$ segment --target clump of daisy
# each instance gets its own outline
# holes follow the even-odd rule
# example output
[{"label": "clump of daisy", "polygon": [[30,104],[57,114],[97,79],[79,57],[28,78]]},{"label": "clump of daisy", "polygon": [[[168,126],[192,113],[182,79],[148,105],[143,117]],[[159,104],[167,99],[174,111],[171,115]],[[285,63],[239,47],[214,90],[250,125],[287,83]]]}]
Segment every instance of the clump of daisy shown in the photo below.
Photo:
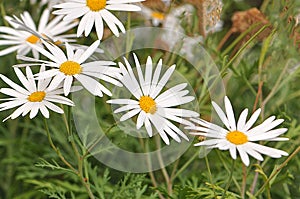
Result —
[{"label": "clump of daisy", "polygon": [[[25,116],[30,112],[30,119],[34,118],[38,114],[39,110],[45,118],[49,118],[49,113],[48,109],[55,112],[62,114],[63,110],[53,103],[57,103],[64,104],[70,106],[74,106],[74,103],[69,99],[60,95],[63,93],[63,89],[59,86],[53,89],[50,89],[49,86],[51,79],[39,79],[36,85],[36,81],[30,68],[26,66],[26,77],[19,68],[14,68],[16,74],[18,78],[24,87],[22,87],[12,81],[5,76],[0,73],[0,78],[12,88],[1,88],[0,92],[11,97],[6,99],[1,99],[1,101],[6,101],[0,104],[0,111],[2,111],[18,107],[12,114],[2,121],[6,121],[8,119],[14,119],[20,116],[20,115]],[[72,92],[81,89],[78,87],[72,87],[71,90]],[[45,66],[41,66],[40,72],[45,72]]]},{"label": "clump of daisy", "polygon": [[7,16],[5,18],[12,27],[8,27],[0,26],[0,46],[10,46],[0,51],[0,56],[2,56],[10,53],[16,51],[18,55],[25,55],[32,51],[34,57],[37,59],[39,58],[39,54],[37,50],[33,49],[29,44],[33,44],[43,48],[41,38],[50,39],[54,42],[58,43],[67,42],[72,42],[76,41],[73,38],[77,35],[71,34],[63,34],[70,30],[78,24],[78,22],[72,21],[67,22],[62,20],[62,16],[57,16],[50,21],[50,11],[47,9],[45,9],[42,14],[39,21],[38,27],[36,27],[35,23],[29,13],[25,12],[22,14],[20,19],[16,17],[14,18]]},{"label": "clump of daisy", "polygon": [[114,35],[119,36],[119,28],[125,34],[125,28],[121,21],[114,15],[109,11],[140,11],[141,9],[139,6],[130,4],[145,1],[143,0],[69,0],[68,2],[59,4],[52,7],[60,9],[52,12],[57,15],[65,15],[63,20],[68,21],[73,20],[82,17],[78,26],[77,33],[78,38],[84,31],[84,35],[87,37],[90,33],[93,27],[95,26],[96,32],[99,40],[101,40],[103,36],[104,25],[103,21],[105,22]]},{"label": "clump of daisy", "polygon": [[186,128],[192,130],[191,134],[210,138],[194,145],[197,146],[206,146],[209,148],[217,148],[221,150],[229,150],[230,154],[233,159],[237,159],[237,151],[238,151],[243,163],[247,166],[250,164],[249,155],[262,162],[263,160],[262,154],[275,158],[278,158],[289,155],[284,151],[254,143],[258,141],[283,141],[288,140],[288,138],[278,137],[287,131],[287,128],[283,128],[273,129],[285,121],[282,119],[275,119],[275,116],[271,116],[258,126],[253,127],[259,116],[262,109],[257,109],[247,122],[248,109],[243,110],[237,122],[236,121],[231,103],[227,96],[224,99],[226,113],[224,113],[220,107],[213,101],[212,104],[219,117],[225,126],[225,128],[201,119],[190,119],[200,126],[191,126]]},{"label": "clump of daisy", "polygon": [[165,73],[161,75],[162,71],[162,60],[159,61],[156,67],[154,67],[150,56],[148,57],[145,68],[145,74],[143,74],[140,63],[136,55],[133,54],[137,71],[138,78],[136,77],[130,64],[125,57],[124,59],[126,67],[121,62],[119,65],[122,76],[121,81],[123,84],[133,96],[134,99],[116,99],[108,100],[107,103],[122,105],[124,105],[114,111],[116,113],[127,111],[120,119],[120,121],[124,121],[137,115],[136,128],[139,129],[143,126],[145,126],[147,133],[151,138],[153,135],[153,125],[165,143],[169,145],[170,142],[168,136],[172,137],[176,142],[181,142],[180,136],[186,140],[189,140],[185,133],[184,133],[175,125],[171,121],[186,125],[192,124],[184,118],[198,117],[200,115],[193,111],[178,108],[176,107],[188,103],[194,100],[194,96],[188,96],[189,91],[185,89],[188,83],[179,84],[162,92],[175,69],[175,65],[171,65]]},{"label": "clump of daisy", "polygon": [[14,65],[20,67],[28,65],[40,65],[41,63],[47,66],[52,68],[48,70],[35,75],[38,79],[53,78],[49,86],[52,90],[62,83],[63,83],[64,94],[67,96],[70,92],[71,85],[73,84],[74,79],[78,80],[82,85],[85,88],[91,93],[96,96],[102,97],[104,92],[107,95],[111,96],[113,94],[104,86],[98,81],[99,79],[113,84],[119,86],[123,86],[120,82],[116,80],[120,76],[120,72],[119,68],[112,66],[117,65],[111,61],[97,61],[85,62],[97,49],[100,43],[100,40],[96,40],[90,47],[86,49],[77,49],[75,52],[74,48],[67,43],[65,44],[66,48],[66,54],[57,46],[51,43],[46,42],[42,41],[45,46],[46,46],[47,50],[38,46],[31,45],[31,47],[51,60],[50,61],[40,60],[22,56],[16,57],[25,61],[35,62],[37,63],[23,64]]}]

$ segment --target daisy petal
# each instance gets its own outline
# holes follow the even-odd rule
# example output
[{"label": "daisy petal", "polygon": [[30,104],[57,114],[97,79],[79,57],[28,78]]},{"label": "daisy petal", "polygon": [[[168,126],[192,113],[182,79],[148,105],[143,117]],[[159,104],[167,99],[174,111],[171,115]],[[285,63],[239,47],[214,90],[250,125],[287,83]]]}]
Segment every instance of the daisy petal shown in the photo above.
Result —
[{"label": "daisy petal", "polygon": [[243,163],[246,165],[244,166],[249,166],[250,162],[249,157],[245,151],[241,146],[237,146],[237,150],[238,150]]},{"label": "daisy petal", "polygon": [[79,59],[79,60],[76,61],[80,64],[82,63],[90,57],[95,51],[98,47],[100,43],[100,40],[96,40],[88,49],[84,51],[84,52]]},{"label": "daisy petal", "polygon": [[261,109],[257,109],[252,115],[249,120],[245,125],[243,129],[242,130],[242,131],[246,131],[250,129],[248,128],[251,128],[258,118],[261,111]]},{"label": "daisy petal", "polygon": [[146,117],[144,123],[145,123],[145,127],[150,138],[151,136],[152,138],[153,134],[152,127],[150,122],[148,118],[149,117]]},{"label": "daisy petal", "polygon": [[144,123],[145,122],[146,114],[144,111],[141,111],[138,116],[137,118],[137,122],[136,127],[138,129],[140,129]]},{"label": "daisy petal", "polygon": [[236,123],[233,110],[232,106],[227,96],[225,96],[224,100],[226,112],[228,120],[230,127],[231,130],[236,130]]},{"label": "daisy petal", "polygon": [[223,123],[229,130],[233,130],[231,129],[230,129],[229,122],[225,114],[219,106],[214,102],[212,102],[212,104],[219,117]]},{"label": "daisy petal", "polygon": [[236,147],[232,145],[232,146],[229,147],[229,151],[232,158],[235,159],[237,158],[236,149]]},{"label": "daisy petal", "polygon": [[132,110],[125,114],[120,118],[120,121],[124,121],[134,116],[140,112],[142,110],[138,109],[133,109],[135,110]]},{"label": "daisy petal", "polygon": [[244,109],[242,113],[240,115],[237,125],[237,130],[242,131],[243,131],[246,124],[246,121],[248,113],[248,109]]}]

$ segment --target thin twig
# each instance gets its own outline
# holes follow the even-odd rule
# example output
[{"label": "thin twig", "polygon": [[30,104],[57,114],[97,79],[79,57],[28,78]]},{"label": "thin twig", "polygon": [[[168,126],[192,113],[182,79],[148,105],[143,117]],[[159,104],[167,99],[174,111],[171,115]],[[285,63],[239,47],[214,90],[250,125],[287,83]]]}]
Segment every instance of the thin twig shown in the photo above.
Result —
[{"label": "thin twig", "polygon": [[[255,189],[258,179],[259,173],[257,172],[255,172],[255,175],[251,186],[250,187],[250,192],[253,196]],[[260,165],[260,161],[257,161],[257,164]]]},{"label": "thin twig", "polygon": [[217,48],[217,49],[219,52],[225,43],[233,33],[233,29],[231,28],[225,35],[218,45]]},{"label": "thin twig", "polygon": [[265,25],[257,32],[246,42],[230,60],[225,66],[222,70],[221,73],[222,74],[233,62],[243,51],[258,35],[268,27],[270,26],[269,24],[267,25]]},{"label": "thin twig", "polygon": [[241,194],[241,198],[244,199],[245,195],[246,186],[247,174],[247,170],[245,165],[243,163],[242,168],[242,174],[243,172],[242,179]]},{"label": "thin twig", "polygon": [[78,171],[64,158],[60,151],[54,144],[52,140],[48,125],[48,124],[45,118],[44,119],[44,123],[48,139],[49,142],[51,147],[52,147],[59,157],[64,163],[67,166],[75,173],[78,174]]},{"label": "thin twig", "polygon": [[270,175],[270,176],[265,182],[262,186],[256,193],[254,196],[256,197],[263,192],[265,188],[274,177],[287,165],[290,160],[300,152],[300,146],[298,146],[290,156],[278,167],[274,173]]}]

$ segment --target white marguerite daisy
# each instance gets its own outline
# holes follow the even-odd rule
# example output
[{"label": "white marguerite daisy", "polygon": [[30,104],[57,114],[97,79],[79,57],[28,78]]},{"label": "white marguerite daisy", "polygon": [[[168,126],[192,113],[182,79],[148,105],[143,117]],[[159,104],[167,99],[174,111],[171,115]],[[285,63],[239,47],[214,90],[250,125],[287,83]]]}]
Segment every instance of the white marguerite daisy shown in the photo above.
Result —
[{"label": "white marguerite daisy", "polygon": [[[48,109],[61,114],[64,113],[62,109],[53,103],[57,103],[64,104],[70,106],[74,106],[74,103],[69,99],[59,95],[63,93],[63,89],[60,87],[53,89],[49,89],[48,85],[52,79],[42,79],[38,80],[37,85],[31,70],[30,67],[26,67],[26,77],[19,68],[14,68],[16,74],[22,84],[24,88],[18,85],[9,79],[5,75],[0,74],[0,78],[12,88],[1,88],[0,92],[11,97],[6,99],[1,99],[1,101],[6,101],[0,104],[0,111],[2,111],[18,107],[12,114],[2,121],[6,121],[8,119],[14,119],[21,115],[24,116],[30,112],[30,119],[34,118],[38,114],[39,110],[45,118],[49,118],[49,113]],[[79,87],[74,87],[70,90],[75,91],[80,89]],[[40,72],[45,71],[45,67],[41,66]]]},{"label": "white marguerite daisy", "polygon": [[207,137],[208,139],[199,143],[195,144],[195,146],[206,146],[209,148],[217,148],[221,150],[229,150],[230,154],[233,159],[237,158],[236,149],[239,153],[243,163],[247,166],[250,164],[249,155],[262,162],[263,160],[262,154],[275,158],[278,158],[289,155],[284,151],[272,148],[255,143],[257,141],[283,141],[288,140],[288,138],[278,137],[279,136],[288,130],[284,128],[273,129],[285,120],[281,119],[275,119],[275,116],[271,116],[258,126],[251,128],[257,120],[261,111],[261,108],[255,111],[247,122],[248,109],[243,110],[236,124],[236,121],[231,103],[227,96],[224,100],[226,113],[224,113],[220,107],[214,102],[211,102],[220,119],[227,128],[224,128],[212,123],[199,119],[190,119],[201,126],[191,126],[186,128],[195,131],[190,134]]},{"label": "white marguerite daisy", "polygon": [[175,107],[191,102],[195,98],[192,96],[188,96],[189,91],[184,89],[187,85],[187,83],[179,84],[163,92],[162,91],[175,69],[175,65],[169,67],[167,71],[160,78],[162,67],[162,61],[161,59],[154,70],[151,57],[149,56],[146,63],[145,72],[145,77],[143,74],[140,63],[136,55],[133,53],[138,76],[138,81],[129,62],[124,57],[126,68],[122,63],[118,63],[121,69],[122,79],[120,80],[123,84],[134,97],[136,99],[116,99],[108,100],[107,103],[125,105],[115,110],[114,113],[119,113],[125,111],[129,111],[121,117],[119,121],[124,121],[138,114],[136,124],[136,128],[139,129],[144,125],[149,136],[152,137],[153,133],[152,125],[153,125],[165,143],[169,145],[170,141],[167,135],[171,136],[175,140],[178,142],[182,141],[178,135],[179,135],[188,141],[188,137],[176,126],[169,120],[171,120],[184,125],[190,125],[190,122],[183,118],[197,117],[200,115],[193,111],[177,108]]},{"label": "white marguerite daisy", "polygon": [[103,21],[105,22],[114,35],[119,36],[119,32],[118,28],[125,34],[125,29],[121,21],[117,17],[113,15],[110,11],[140,11],[141,9],[139,6],[131,4],[132,3],[141,2],[145,0],[69,0],[68,2],[60,4],[53,6],[54,8],[58,8],[59,10],[54,11],[53,14],[61,15],[65,15],[64,20],[68,21],[69,20],[73,20],[83,16],[78,26],[77,33],[78,38],[84,31],[86,37],[89,35],[94,25],[95,26],[96,32],[99,40],[101,40],[103,36],[103,30],[104,28]]},{"label": "white marguerite daisy", "polygon": [[165,18],[165,14],[161,12],[152,10],[151,9],[147,7],[142,5],[141,8],[141,14],[147,19],[152,21],[153,26],[159,26],[163,22]]},{"label": "white marguerite daisy", "polygon": [[37,63],[23,64],[18,64],[14,66],[20,67],[29,65],[31,66],[35,65],[46,64],[44,65],[52,68],[48,70],[35,75],[38,79],[42,78],[42,79],[54,77],[52,81],[49,86],[50,89],[54,89],[63,82],[64,93],[66,96],[69,94],[71,86],[73,82],[74,78],[80,82],[89,92],[96,96],[102,97],[104,93],[110,96],[112,95],[110,91],[99,82],[96,80],[100,79],[118,86],[123,86],[119,81],[115,80],[120,77],[120,70],[116,67],[112,67],[115,63],[111,61],[97,61],[85,62],[96,50],[100,44],[100,40],[96,40],[90,47],[86,49],[78,49],[74,52],[74,48],[67,43],[65,44],[67,53],[67,57],[65,54],[59,47],[53,44],[43,41],[42,41],[48,50],[48,51],[38,46],[31,45],[31,47],[39,52],[51,60],[49,61],[39,60],[23,56],[19,56],[16,58],[26,61],[33,61]]},{"label": "white marguerite daisy", "polygon": [[[67,22],[62,20],[62,16],[57,16],[50,21],[50,11],[47,9],[43,11],[37,28],[31,16],[28,12],[21,13],[21,19],[16,17],[14,18],[7,16],[5,18],[12,27],[0,26],[0,46],[10,46],[0,51],[0,56],[2,56],[10,53],[16,51],[18,55],[26,55],[32,50],[33,55],[37,60],[39,57],[39,53],[34,49],[32,49],[29,43],[37,45],[43,47],[41,40],[37,35],[40,35],[41,37],[50,38],[55,42],[59,43],[66,42],[73,42],[77,40],[71,39],[77,36],[73,34],[62,34],[70,30],[78,24],[78,22],[72,21]],[[20,24],[23,24],[22,28]],[[22,30],[18,29],[21,27]]]}]

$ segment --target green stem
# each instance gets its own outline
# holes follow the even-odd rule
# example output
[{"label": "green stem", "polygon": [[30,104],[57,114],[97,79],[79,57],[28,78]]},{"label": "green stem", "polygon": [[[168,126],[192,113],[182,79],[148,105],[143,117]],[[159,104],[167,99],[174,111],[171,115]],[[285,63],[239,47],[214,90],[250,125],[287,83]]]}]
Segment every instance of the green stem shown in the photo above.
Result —
[{"label": "green stem", "polygon": [[[18,120],[17,120],[13,122],[11,121],[7,121],[9,122],[7,127],[8,127],[9,130],[7,131],[10,132],[6,135],[10,140],[14,140],[13,144],[8,144],[7,147],[7,158],[9,159],[13,159],[16,152],[16,144],[18,144],[16,136],[17,136],[18,128],[19,124]],[[12,186],[14,181],[13,181],[15,173],[15,166],[12,165],[14,164],[7,164],[4,177],[5,177],[5,182],[3,188],[6,193],[7,193],[6,197],[8,198],[12,198],[14,194],[12,191],[11,186]]]},{"label": "green stem", "polygon": [[[222,69],[219,74],[220,74],[221,78],[224,74],[224,73],[230,66],[239,56],[248,45],[262,32],[268,27],[271,25],[266,24],[268,25],[265,25],[249,39],[238,51],[230,60],[227,64],[223,63],[223,65]],[[218,82],[219,78],[215,78],[215,80],[211,83],[210,87],[213,88],[217,82]],[[232,70],[236,73],[235,69]]]},{"label": "green stem", "polygon": [[236,39],[223,51],[221,55],[222,57],[228,54],[241,40],[245,38],[246,34],[247,35],[255,28],[260,24],[258,23],[252,25],[248,28],[250,29],[248,29],[237,37],[237,39]]},{"label": "green stem", "polygon": [[[171,180],[169,175],[165,167],[162,156],[161,155],[161,150],[158,150],[157,154],[159,163],[160,164],[161,170],[165,179],[167,186],[168,193],[171,197],[172,193],[172,180]],[[155,139],[156,144],[158,149],[162,148],[161,147],[160,141],[160,137],[158,136],[156,136]]]},{"label": "green stem", "polygon": [[156,192],[158,195],[160,199],[165,199],[165,198],[157,188],[158,186],[155,176],[153,172],[151,161],[151,158],[149,154],[149,142],[147,138],[146,143],[146,145],[144,142],[142,138],[138,139],[140,140],[141,146],[142,146],[144,150],[147,155],[147,165],[149,172],[148,172],[153,186],[154,186],[155,189],[156,187]]},{"label": "green stem", "polygon": [[180,160],[180,158],[179,158],[175,161],[171,174],[171,179],[173,182],[174,178],[174,177],[176,173]]},{"label": "green stem", "polygon": [[114,128],[119,122],[116,122],[108,128],[98,139],[97,137],[97,140],[91,145],[89,147],[86,151],[83,156],[84,159],[92,149],[99,143],[106,134],[110,132],[110,130]]},{"label": "green stem", "polygon": [[300,152],[300,146],[298,146],[290,156],[278,167],[274,173],[270,175],[270,176],[265,182],[262,186],[256,193],[254,196],[256,197],[261,194],[264,190],[265,188],[269,183],[281,170],[282,169],[287,165],[290,160]]},{"label": "green stem", "polygon": [[212,185],[214,196],[215,199],[217,198],[216,192],[215,191],[215,187],[213,183],[212,174],[211,172],[209,163],[207,155],[205,157],[205,161],[208,172],[210,183]]},{"label": "green stem", "polygon": [[239,57],[239,56],[248,45],[262,32],[268,27],[271,25],[265,25],[257,32],[246,42],[230,60],[221,71],[221,74],[223,74],[228,67],[232,64],[237,57]]},{"label": "green stem", "polygon": [[74,152],[76,156],[78,161],[80,161],[81,157],[75,142],[74,140],[75,140],[72,130],[72,126],[71,113],[71,107],[68,107],[68,116],[66,116],[65,112],[63,115],[62,113],[63,120],[65,124],[67,132],[69,142],[70,142]]},{"label": "green stem", "polygon": [[198,155],[198,153],[195,153],[181,168],[177,171],[173,178],[174,179],[180,175],[178,174],[181,174],[184,170],[185,172],[185,170],[193,161]]},{"label": "green stem", "polygon": [[230,175],[228,181],[226,185],[223,193],[221,199],[225,199],[226,195],[226,193],[228,190],[230,186],[232,179],[235,165],[235,161],[236,162],[233,158],[232,163],[231,170],[230,171]]},{"label": "green stem", "polygon": [[[221,152],[218,150],[216,152],[221,162],[223,163],[224,167],[229,174],[230,170],[230,169],[226,164],[223,157],[222,156]],[[241,192],[241,188],[239,183],[238,182],[235,177],[233,177],[233,181],[235,185],[239,192]]]},{"label": "green stem", "polygon": [[261,12],[264,13],[265,12],[267,7],[270,6],[270,0],[264,0],[260,8]]},{"label": "green stem", "polygon": [[281,86],[282,85],[286,82],[281,80],[284,78],[282,77],[286,76],[286,72],[288,68],[289,64],[289,62],[287,62],[287,63],[280,74],[275,84],[272,88],[272,89],[266,98],[263,100],[262,105],[264,107],[270,99],[274,96]]},{"label": "green stem", "polygon": [[69,141],[71,142],[71,145],[75,154],[77,158],[78,164],[78,175],[88,194],[91,199],[95,199],[95,197],[92,192],[90,186],[90,185],[87,179],[88,179],[88,176],[84,175],[87,173],[84,174],[84,167],[85,157],[81,156],[75,142],[75,139],[72,128],[72,122],[71,107],[68,107],[68,116],[66,116],[65,112],[63,115],[63,119],[66,126],[67,133],[69,137]]},{"label": "green stem", "polygon": [[90,198],[91,199],[95,199],[95,197],[92,192],[90,186],[88,179],[88,176],[84,177],[83,169],[84,163],[84,159],[80,159],[82,160],[78,162],[79,174],[79,176],[83,185],[84,185]]},{"label": "green stem", "polygon": [[78,171],[64,158],[59,149],[55,146],[51,137],[51,136],[48,125],[47,121],[44,117],[44,123],[48,139],[49,142],[51,147],[52,147],[59,157],[64,163],[67,166],[75,173],[78,174]]},{"label": "green stem", "polygon": [[5,19],[6,14],[4,5],[4,1],[2,1],[0,0],[0,10],[4,25],[8,27],[9,25],[9,24]]}]

